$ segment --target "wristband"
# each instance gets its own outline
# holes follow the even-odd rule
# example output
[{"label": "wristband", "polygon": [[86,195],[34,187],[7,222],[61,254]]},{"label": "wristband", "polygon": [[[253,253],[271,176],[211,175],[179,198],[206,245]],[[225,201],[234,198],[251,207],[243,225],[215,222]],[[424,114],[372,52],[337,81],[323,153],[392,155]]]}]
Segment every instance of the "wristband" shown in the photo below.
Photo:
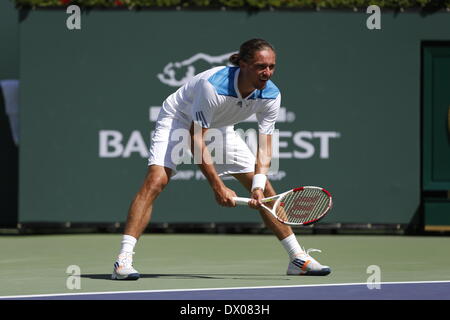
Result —
[{"label": "wristband", "polygon": [[251,191],[253,192],[255,188],[261,188],[264,192],[267,179],[267,176],[264,174],[255,174],[253,178]]}]

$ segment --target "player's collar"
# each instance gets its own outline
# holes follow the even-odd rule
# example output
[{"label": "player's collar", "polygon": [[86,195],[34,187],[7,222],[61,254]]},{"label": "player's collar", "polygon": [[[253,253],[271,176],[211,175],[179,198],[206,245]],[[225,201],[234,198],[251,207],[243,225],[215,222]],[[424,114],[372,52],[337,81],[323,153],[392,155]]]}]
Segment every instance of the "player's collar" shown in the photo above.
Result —
[{"label": "player's collar", "polygon": [[251,92],[246,98],[242,98],[241,94],[238,87],[238,77],[240,72],[240,68],[237,68],[237,69],[234,75],[234,88],[236,93],[239,100],[247,100],[253,96],[257,90],[256,88],[253,92]]}]

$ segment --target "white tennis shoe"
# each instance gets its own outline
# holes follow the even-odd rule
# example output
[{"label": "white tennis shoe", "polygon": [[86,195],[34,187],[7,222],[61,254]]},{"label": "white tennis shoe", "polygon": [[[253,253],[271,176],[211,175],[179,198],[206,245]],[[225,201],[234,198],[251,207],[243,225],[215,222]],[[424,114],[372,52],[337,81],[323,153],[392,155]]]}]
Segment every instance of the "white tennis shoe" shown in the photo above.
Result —
[{"label": "white tennis shoe", "polygon": [[113,280],[135,280],[139,279],[140,275],[137,270],[134,269],[132,265],[132,257],[134,253],[123,252],[118,256],[116,260],[111,278]]},{"label": "white tennis shoe", "polygon": [[309,252],[315,251],[320,252],[322,250],[314,249],[309,249],[297,257],[289,263],[287,271],[287,275],[296,275],[319,276],[325,276],[331,273],[330,267],[321,265],[321,264],[309,255]]}]

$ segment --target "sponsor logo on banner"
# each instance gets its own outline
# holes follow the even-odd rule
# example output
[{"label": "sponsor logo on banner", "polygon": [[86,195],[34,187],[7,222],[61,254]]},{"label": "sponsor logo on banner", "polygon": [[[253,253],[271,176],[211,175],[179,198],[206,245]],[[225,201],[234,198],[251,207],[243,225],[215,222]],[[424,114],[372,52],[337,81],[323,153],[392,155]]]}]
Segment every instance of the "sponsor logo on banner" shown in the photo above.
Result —
[{"label": "sponsor logo on banner", "polygon": [[191,57],[185,60],[178,62],[170,62],[164,67],[163,72],[158,74],[157,77],[161,82],[165,84],[173,87],[177,87],[181,86],[187,82],[197,74],[203,71],[197,72],[197,65],[206,63],[210,65],[208,66],[205,70],[213,67],[227,64],[230,56],[236,52],[229,53],[217,56],[213,56],[203,53],[198,53]]}]

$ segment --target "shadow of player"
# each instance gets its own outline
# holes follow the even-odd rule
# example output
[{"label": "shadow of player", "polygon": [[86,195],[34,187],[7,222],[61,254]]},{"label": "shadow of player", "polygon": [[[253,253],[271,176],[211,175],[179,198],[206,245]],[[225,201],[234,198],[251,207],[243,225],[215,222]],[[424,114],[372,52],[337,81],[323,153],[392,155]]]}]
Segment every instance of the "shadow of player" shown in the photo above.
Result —
[{"label": "shadow of player", "polygon": [[[261,274],[257,275],[253,274],[140,274],[140,278],[150,278],[173,279],[177,280],[182,279],[199,279],[222,280],[226,279],[241,280],[291,280],[288,278],[277,277],[273,274]],[[84,274],[80,275],[81,278],[85,278],[99,280],[111,280],[111,273],[107,274]]]}]

